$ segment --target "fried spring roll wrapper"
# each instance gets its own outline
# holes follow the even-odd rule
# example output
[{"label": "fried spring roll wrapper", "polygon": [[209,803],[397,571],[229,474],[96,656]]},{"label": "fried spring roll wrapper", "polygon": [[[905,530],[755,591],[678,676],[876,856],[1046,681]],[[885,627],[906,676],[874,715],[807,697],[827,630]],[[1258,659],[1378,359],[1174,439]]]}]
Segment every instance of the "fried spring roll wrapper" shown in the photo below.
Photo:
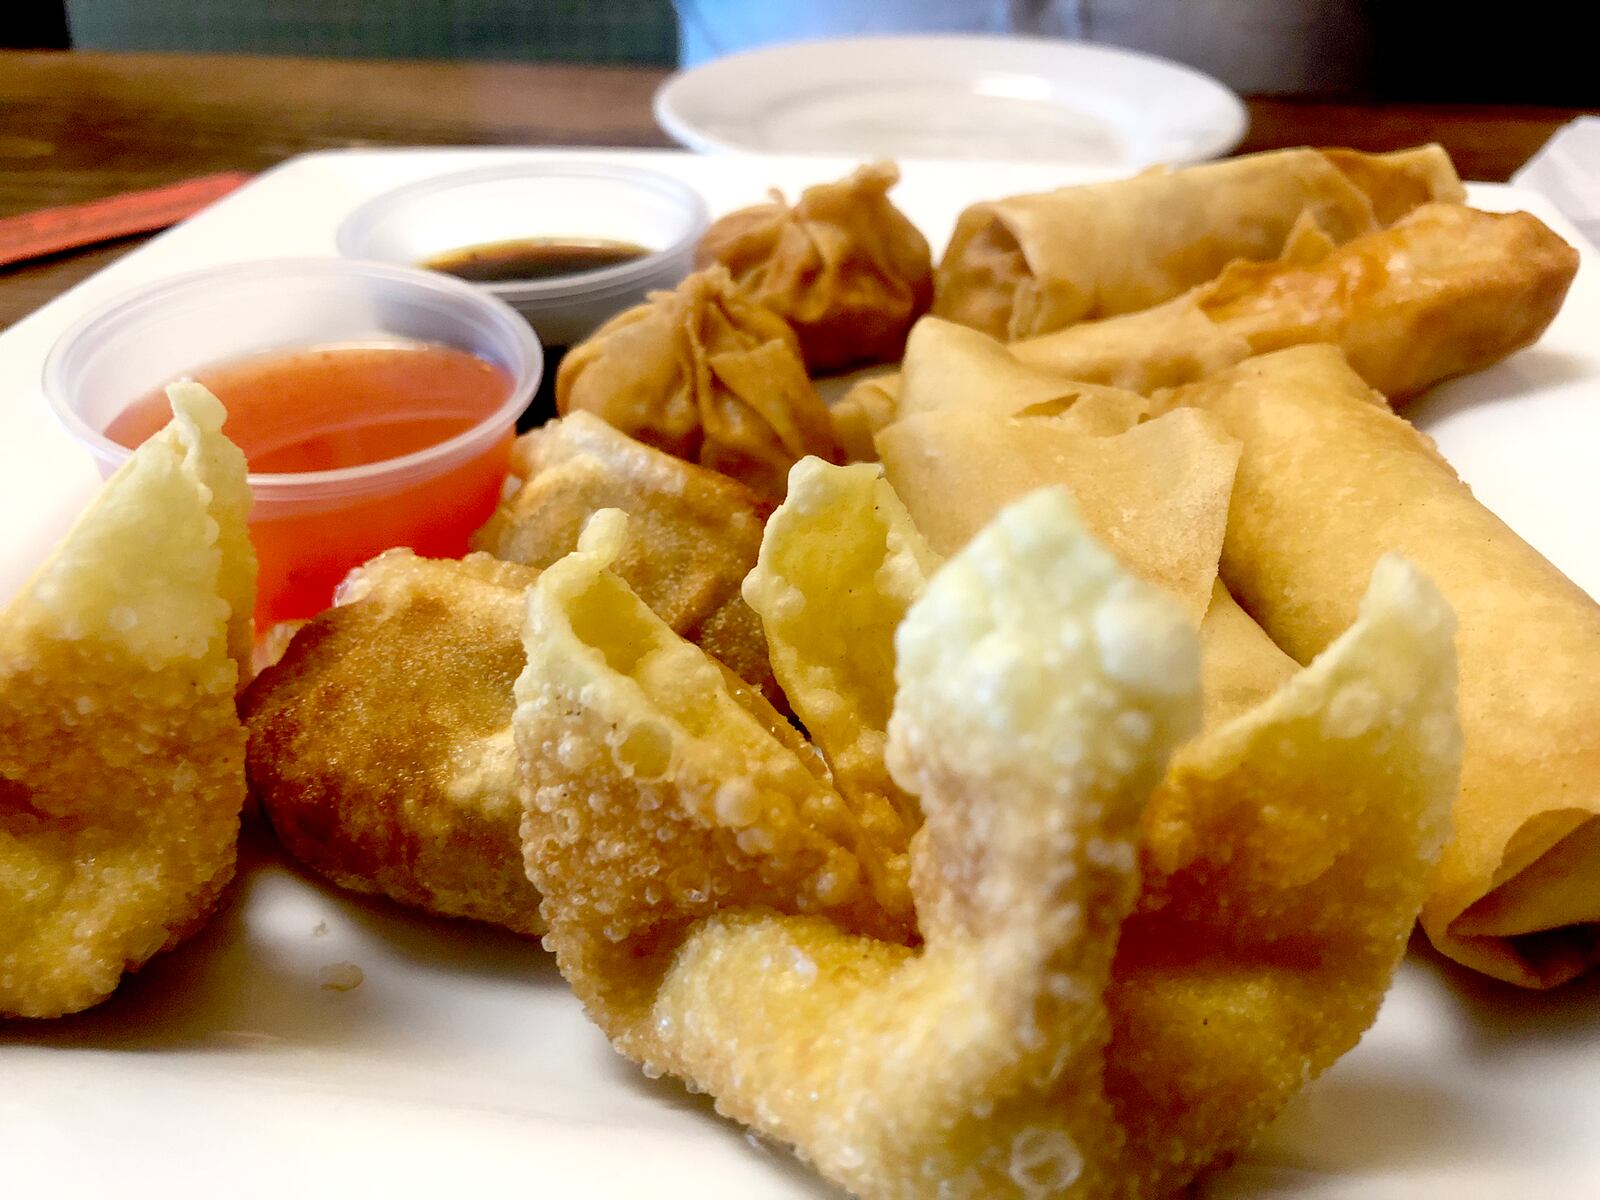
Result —
[{"label": "fried spring roll wrapper", "polygon": [[1083,522],[1131,571],[1178,598],[1200,633],[1204,684],[1204,727],[1210,729],[1266,700],[1295,672],[1297,666],[1241,609],[1216,578],[1232,484],[1235,449],[1212,422],[1171,421],[1174,412],[1117,437],[1088,436],[1053,418],[1006,420],[960,410],[923,414],[893,425],[879,437],[887,477],[934,550],[953,555],[1011,501],[1041,487],[1066,485],[1074,494]]},{"label": "fried spring roll wrapper", "polygon": [[1459,617],[1460,702],[1465,752],[1454,832],[1420,919],[1435,947],[1467,966],[1526,987],[1552,987],[1600,961],[1600,748],[1600,606],[1474,499],[1427,438],[1371,401],[1364,384],[1329,347],[1305,347],[1262,357],[1176,393],[1175,399],[1220,416],[1243,446],[1222,560],[1223,580],[1278,644],[1303,663],[1323,648],[1352,618],[1365,580],[1383,553],[1404,553],[1436,583]]},{"label": "fried spring roll wrapper", "polygon": [[1127,431],[1149,412],[1148,399],[1123,389],[1070,380],[1054,372],[1020,362],[1005,345],[982,333],[938,318],[925,318],[914,328],[907,344],[893,420],[928,412],[957,410],[999,417],[1064,416],[1075,431],[1107,436]]},{"label": "fried spring roll wrapper", "polygon": [[1132,572],[1178,598],[1197,627],[1211,600],[1237,450],[1219,424],[1195,412],[1174,412],[1114,437],[1087,436],[1051,418],[999,419],[980,413],[953,410],[910,417],[887,428],[878,440],[887,477],[933,550],[947,557],[960,549],[1008,503],[1040,488],[1064,485],[1071,491],[1084,524]]},{"label": "fried spring roll wrapper", "polygon": [[1281,253],[1296,223],[1307,217],[1337,243],[1379,228],[1428,200],[1462,201],[1465,193],[1444,150],[1434,145],[1383,155],[1301,148],[1255,155],[1178,170],[1154,170],[1128,179],[973,205],[962,214],[935,278],[934,313],[1008,341],[1049,332],[1079,321],[1147,309],[1215,276],[1230,261],[1272,259]]},{"label": "fried spring roll wrapper", "polygon": [[1363,380],[1397,403],[1448,377],[1481,369],[1536,341],[1559,311],[1578,264],[1577,252],[1539,220],[1528,213],[1489,213],[1450,204],[1430,204],[1416,209],[1391,227],[1334,247],[1307,235],[1277,262],[1235,262],[1214,280],[1158,307],[1016,343],[1010,349],[1021,361],[1075,379],[1114,385],[1142,393],[1195,381],[1256,354],[1322,341],[1338,346]]}]

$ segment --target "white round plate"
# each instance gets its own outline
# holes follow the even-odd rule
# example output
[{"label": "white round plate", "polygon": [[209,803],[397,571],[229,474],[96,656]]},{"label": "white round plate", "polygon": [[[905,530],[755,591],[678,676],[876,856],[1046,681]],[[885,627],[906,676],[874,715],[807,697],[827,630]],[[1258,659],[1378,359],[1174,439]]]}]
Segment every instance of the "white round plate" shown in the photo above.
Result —
[{"label": "white round plate", "polygon": [[730,55],[669,78],[654,96],[656,120],[669,135],[695,150],[1038,160],[1127,168],[1215,157],[1236,146],[1249,124],[1240,98],[1216,80],[1184,65],[1122,49],[1065,40],[984,35],[859,37],[794,43]]}]

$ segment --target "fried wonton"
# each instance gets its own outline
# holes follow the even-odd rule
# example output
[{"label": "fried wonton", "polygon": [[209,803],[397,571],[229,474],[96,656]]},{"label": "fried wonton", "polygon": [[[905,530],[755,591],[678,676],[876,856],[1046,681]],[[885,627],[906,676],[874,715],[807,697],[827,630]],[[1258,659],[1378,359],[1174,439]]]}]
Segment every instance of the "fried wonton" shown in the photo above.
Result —
[{"label": "fried wonton", "polygon": [[512,685],[524,662],[520,641],[524,591],[539,575],[529,567],[476,554],[461,561],[425,559],[395,549],[355,570],[340,587],[334,605],[297,631],[280,660],[263,671],[242,696],[241,713],[249,731],[248,768],[251,791],[288,854],[344,889],[380,895],[436,914],[479,919],[529,935],[542,932],[537,896],[521,865],[516,755],[511,739]]},{"label": "fried wonton", "polygon": [[[1130,575],[1081,531],[1062,492],[1046,490],[1010,507],[934,576],[898,628],[887,759],[895,784],[921,803],[912,880],[921,948],[877,935],[861,907],[817,904],[811,874],[772,867],[806,857],[820,831],[795,826],[792,806],[725,804],[730,779],[758,785],[739,739],[679,715],[716,709],[716,672],[691,669],[691,649],[618,625],[628,599],[591,553],[563,561],[532,592],[516,734],[530,782],[524,831],[530,876],[542,887],[557,964],[621,1051],[714,1095],[720,1111],[792,1146],[827,1177],[863,1197],[1163,1196],[1251,1138],[1291,1092],[1352,1044],[1373,1016],[1416,913],[1454,783],[1452,623],[1435,592],[1403,563],[1385,564],[1353,630],[1266,704],[1188,746],[1162,781],[1169,754],[1199,723],[1198,640],[1174,601]],[[551,782],[561,757],[583,761],[585,781]],[[1262,804],[1305,789],[1305,805]]]},{"label": "fried wonton", "polygon": [[696,252],[696,266],[725,265],[741,291],[787,320],[796,333],[807,366],[814,375],[859,364],[898,360],[911,324],[930,306],[933,294],[932,260],[927,240],[888,198],[888,191],[899,179],[899,171],[891,161],[862,166],[845,179],[807,188],[793,207],[774,189],[770,202],[735,211],[719,219],[703,235]]},{"label": "fried wonton", "polygon": [[1558,312],[1578,265],[1577,252],[1534,216],[1526,213],[1488,213],[1448,203],[1419,206],[1393,226],[1334,247],[1305,244],[1276,262],[1235,262],[1212,281],[1156,308],[1086,324],[1012,345],[1017,358],[1074,379],[1111,384],[1143,392],[1190,382],[1256,355],[1300,344],[1329,343],[1339,347],[1366,383],[1397,404],[1448,377],[1485,368],[1537,340]]},{"label": "fried wonton", "polygon": [[794,710],[827,761],[837,788],[854,803],[868,832],[880,844],[903,858],[921,818],[914,801],[890,779],[883,758],[893,694],[895,630],[939,563],[876,465],[837,467],[807,458],[792,470],[788,498],[768,522],[758,563],[744,583],[744,595],[762,619],[776,675]]},{"label": "fried wonton", "polygon": [[250,502],[244,457],[222,434],[222,404],[197,384],[170,388],[174,419],[134,453],[24,589],[0,614],[0,1014],[47,1017],[81,1010],[108,997],[124,974],[198,929],[233,874],[241,807],[245,798],[244,731],[235,712],[234,692],[248,661],[256,568],[246,526]]},{"label": "fried wonton", "polygon": [[619,988],[605,1002],[626,1010],[636,998],[624,979],[656,948],[663,922],[676,933],[688,921],[724,906],[770,906],[787,912],[826,914],[849,926],[899,943],[912,935],[911,914],[904,905],[903,851],[879,846],[849,797],[835,789],[821,756],[754,691],[663,623],[611,569],[625,542],[627,517],[607,509],[592,519],[575,551],[547,570],[529,594],[524,639],[529,664],[517,681],[514,731],[524,773],[525,811],[522,835],[533,881],[548,880],[564,895],[582,894],[587,914],[600,918],[597,941],[580,946],[553,930],[587,965],[580,970],[605,978],[615,958]]},{"label": "fried wonton", "polygon": [[740,597],[741,582],[755,563],[770,504],[734,480],[643,445],[587,413],[577,412],[521,436],[514,446],[507,494],[491,519],[472,539],[473,548],[542,569],[571,551],[588,519],[601,508],[618,508],[630,515],[627,539],[615,570],[676,632],[700,645],[782,708],[785,700],[773,679],[760,622]]},{"label": "fried wonton", "polygon": [[644,443],[738,479],[763,496],[780,500],[789,466],[808,453],[835,461],[840,457],[826,409],[810,381],[793,332],[784,319],[741,292],[721,265],[691,274],[673,291],[652,293],[645,303],[613,317],[563,359],[556,380],[556,404],[562,415],[584,409]]},{"label": "fried wonton", "polygon": [[1159,167],[1131,178],[976,204],[963,211],[937,272],[935,313],[1008,341],[1047,333],[1082,321],[1138,311],[1164,301],[1215,276],[1229,261],[1277,258],[1295,231],[1313,227],[1333,245],[1382,228],[1427,201],[1460,202],[1466,196],[1447,154],[1435,144],[1377,156],[1349,150],[1286,149],[1171,170]]}]

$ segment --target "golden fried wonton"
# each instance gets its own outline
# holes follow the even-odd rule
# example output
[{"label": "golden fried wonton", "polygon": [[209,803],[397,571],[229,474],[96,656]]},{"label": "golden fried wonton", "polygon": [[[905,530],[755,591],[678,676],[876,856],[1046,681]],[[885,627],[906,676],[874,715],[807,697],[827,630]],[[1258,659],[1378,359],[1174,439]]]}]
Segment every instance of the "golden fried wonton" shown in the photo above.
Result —
[{"label": "golden fried wonton", "polygon": [[863,166],[844,179],[807,188],[793,207],[774,189],[771,201],[729,213],[710,226],[697,247],[696,266],[726,265],[740,289],[787,320],[796,333],[807,366],[814,375],[861,364],[899,359],[908,329],[933,301],[933,269],[928,241],[886,196],[900,177],[896,165],[885,161]]},{"label": "golden fried wonton", "polygon": [[902,858],[921,819],[914,800],[890,779],[883,758],[893,694],[895,630],[939,563],[877,466],[865,464],[839,468],[808,457],[792,469],[787,500],[769,519],[758,564],[744,583],[744,594],[763,622],[776,675],[795,712],[827,760],[837,788],[854,802],[869,836]]},{"label": "golden fried wonton", "polygon": [[524,662],[520,641],[524,591],[538,576],[536,569],[476,554],[459,561],[429,560],[395,549],[356,569],[340,587],[335,604],[297,631],[281,659],[255,679],[240,701],[249,734],[248,767],[251,790],[288,853],[344,889],[377,894],[438,914],[480,919],[528,934],[542,932],[537,896],[521,865],[516,755],[511,739],[512,685]]},{"label": "golden fried wonton", "polygon": [[781,707],[785,701],[772,676],[760,622],[740,596],[741,583],[756,561],[769,504],[735,480],[644,445],[585,412],[575,412],[520,437],[514,445],[509,492],[489,522],[473,537],[473,546],[499,557],[543,569],[572,550],[591,515],[610,506],[629,513],[628,536],[615,568],[641,598],[679,634],[700,645]]},{"label": "golden fried wonton", "polygon": [[234,691],[248,662],[256,566],[245,525],[250,504],[244,457],[221,433],[225,412],[217,400],[197,384],[170,388],[174,418],[115,474],[54,553],[0,616],[0,1014],[50,1017],[80,1010],[108,997],[123,975],[200,927],[233,874],[240,812],[245,795],[244,732],[234,709]]},{"label": "golden fried wonton", "polygon": [[832,460],[840,457],[826,409],[810,381],[793,332],[782,317],[743,294],[720,265],[690,275],[672,291],[652,292],[647,302],[615,316],[564,357],[556,379],[556,403],[562,415],[584,409],[648,445],[738,479],[763,496],[780,500],[789,466],[808,453]]},{"label": "golden fried wonton", "polygon": [[[1011,506],[936,574],[898,627],[886,762],[927,819],[911,847],[920,950],[878,933],[870,888],[818,897],[813,862],[830,851],[871,864],[873,851],[831,805],[798,822],[788,787],[764,800],[778,759],[710,716],[726,709],[715,670],[660,628],[603,565],[617,531],[600,526],[532,591],[515,729],[529,785],[523,838],[561,970],[620,1051],[712,1093],[720,1111],[791,1145],[827,1177],[866,1198],[1161,1197],[1246,1142],[1296,1088],[1354,1042],[1373,1016],[1416,913],[1443,831],[1457,763],[1450,614],[1429,584],[1402,562],[1383,563],[1353,628],[1266,703],[1189,744],[1166,772],[1168,755],[1199,723],[1198,640],[1174,601],[1130,575],[1082,532],[1063,493],[1052,489]],[[850,679],[853,645],[832,636],[806,644],[811,676]],[[872,490],[841,479],[820,512]],[[788,575],[820,597],[815,564]],[[839,582],[866,578],[847,562]]]}]

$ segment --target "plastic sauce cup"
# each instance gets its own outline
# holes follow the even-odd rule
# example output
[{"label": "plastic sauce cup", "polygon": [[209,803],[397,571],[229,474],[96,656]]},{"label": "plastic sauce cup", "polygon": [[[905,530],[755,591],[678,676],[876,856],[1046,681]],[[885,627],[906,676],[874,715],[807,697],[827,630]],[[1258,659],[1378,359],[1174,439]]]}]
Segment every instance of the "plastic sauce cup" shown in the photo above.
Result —
[{"label": "plastic sauce cup", "polygon": [[473,285],[511,305],[527,319],[548,347],[574,345],[614,314],[642,302],[650,291],[674,288],[692,268],[695,246],[710,218],[704,197],[684,182],[651,170],[573,159],[484,168],[431,177],[377,196],[350,213],[336,233],[339,252],[357,259],[416,264],[471,246],[529,239],[601,239],[641,246],[650,253],[617,265],[538,280],[508,281]]},{"label": "plastic sauce cup", "polygon": [[304,259],[239,264],[182,275],[122,296],[82,318],[61,336],[46,359],[42,386],[59,421],[93,456],[103,476],[111,475],[132,453],[105,432],[131,406],[175,380],[260,355],[356,343],[426,342],[465,351],[499,367],[511,380],[506,400],[466,430],[414,452],[358,466],[298,473],[251,473],[251,531],[261,568],[255,622],[261,631],[280,621],[307,618],[326,607],[337,584],[350,569],[391,547],[408,546],[426,556],[455,557],[466,551],[469,537],[491,514],[503,483],[516,421],[538,384],[544,361],[540,344],[525,321],[505,304],[471,285],[433,273],[386,264],[334,259]]}]

